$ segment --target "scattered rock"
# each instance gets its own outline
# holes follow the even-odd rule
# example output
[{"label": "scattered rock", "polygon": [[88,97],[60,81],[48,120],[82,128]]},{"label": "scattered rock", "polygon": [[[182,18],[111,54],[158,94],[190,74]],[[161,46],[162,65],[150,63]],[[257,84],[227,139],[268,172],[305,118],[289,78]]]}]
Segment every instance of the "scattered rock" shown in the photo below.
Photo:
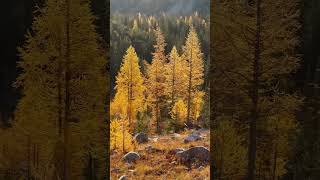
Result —
[{"label": "scattered rock", "polygon": [[134,152],[131,152],[127,153],[127,154],[123,156],[122,160],[129,163],[135,162],[135,161],[140,159],[140,155],[138,153]]},{"label": "scattered rock", "polygon": [[120,169],[118,168],[114,168],[110,171],[114,173],[119,173],[120,171]]},{"label": "scattered rock", "polygon": [[124,175],[120,177],[119,180],[128,180],[128,177],[125,175]]},{"label": "scattered rock", "polygon": [[135,135],[133,139],[140,144],[145,143],[149,142],[148,141],[148,135],[144,133],[139,133]]},{"label": "scattered rock", "polygon": [[134,170],[128,170],[129,173],[133,175],[136,175],[136,171]]},{"label": "scattered rock", "polygon": [[205,164],[209,163],[210,159],[210,151],[206,148],[202,146],[195,146],[197,147],[193,147],[187,150],[178,152],[176,155],[180,162],[184,163],[182,164],[190,165],[193,163]]},{"label": "scattered rock", "polygon": [[177,161],[173,161],[169,164],[173,164],[176,165],[177,163]]},{"label": "scattered rock", "polygon": [[185,149],[181,148],[177,148],[172,150],[171,151],[170,149],[169,154],[174,155],[175,155],[179,152],[185,151]]},{"label": "scattered rock", "polygon": [[172,133],[171,139],[180,139],[181,137],[181,135],[176,133],[174,133],[173,135]]},{"label": "scattered rock", "polygon": [[147,152],[151,152],[153,149],[154,148],[150,145],[147,145],[145,148],[145,149]]},{"label": "scattered rock", "polygon": [[194,132],[194,133],[198,133],[200,135],[203,133],[208,132],[210,130],[203,128],[201,129],[200,129]]},{"label": "scattered rock", "polygon": [[155,142],[159,141],[158,140],[158,137],[154,137],[152,138],[148,138],[148,140]]},{"label": "scattered rock", "polygon": [[196,134],[195,132],[191,134],[184,139],[184,143],[187,143],[197,141],[202,139],[200,135],[201,134],[197,132]]}]

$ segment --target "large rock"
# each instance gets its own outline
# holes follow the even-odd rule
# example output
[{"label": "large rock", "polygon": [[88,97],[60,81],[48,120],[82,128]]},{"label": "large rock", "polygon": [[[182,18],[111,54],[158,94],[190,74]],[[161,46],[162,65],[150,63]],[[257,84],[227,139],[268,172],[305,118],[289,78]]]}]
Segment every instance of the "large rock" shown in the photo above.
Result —
[{"label": "large rock", "polygon": [[209,163],[210,159],[210,151],[206,148],[202,146],[195,146],[197,147],[193,147],[187,150],[178,152],[176,155],[180,162],[181,162],[184,164],[190,164],[196,162],[200,163],[201,164],[205,164]]},{"label": "large rock", "polygon": [[140,159],[140,155],[138,153],[134,152],[131,152],[127,153],[127,154],[123,156],[122,160],[126,162],[131,163],[136,161]]},{"label": "large rock", "polygon": [[139,133],[135,135],[133,139],[140,144],[145,143],[149,142],[148,141],[148,135],[144,133]]},{"label": "large rock", "polygon": [[197,133],[193,133],[188,136],[184,139],[184,143],[187,143],[200,140],[202,139],[200,135],[200,133],[196,132]]},{"label": "large rock", "polygon": [[185,149],[181,148],[177,148],[172,150],[171,151],[170,149],[169,154],[174,155],[175,155],[180,152],[185,151]]},{"label": "large rock", "polygon": [[200,134],[205,133],[209,131],[208,129],[203,128],[198,130],[197,130],[192,133],[197,134],[202,135]]},{"label": "large rock", "polygon": [[124,175],[120,177],[119,180],[128,180],[128,177],[125,175]]}]

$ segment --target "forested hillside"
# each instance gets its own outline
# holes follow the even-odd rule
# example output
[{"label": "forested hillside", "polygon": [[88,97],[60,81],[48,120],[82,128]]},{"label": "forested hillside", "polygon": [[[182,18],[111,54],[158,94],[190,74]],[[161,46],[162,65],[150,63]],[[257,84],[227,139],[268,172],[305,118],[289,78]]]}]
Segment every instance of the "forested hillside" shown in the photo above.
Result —
[{"label": "forested hillside", "polygon": [[163,12],[168,14],[175,15],[189,15],[195,12],[196,11],[200,12],[202,14],[209,14],[209,7],[210,1],[208,0],[153,0],[111,0],[111,9],[112,13],[117,12],[128,14],[134,14],[140,12],[142,12],[149,15],[158,15]]},{"label": "forested hillside", "polygon": [[[154,30],[158,24],[159,25],[164,35],[167,45],[165,48],[165,53],[169,53],[174,45],[180,53],[189,28],[189,23],[192,23],[197,31],[201,44],[201,49],[204,54],[203,56],[205,64],[209,63],[209,45],[210,41],[209,36],[209,20],[208,16],[202,16],[197,13],[194,13],[189,16],[176,16],[164,14],[157,16],[150,16],[142,13],[138,13],[133,16],[115,13],[111,17],[110,24],[111,22],[111,42],[110,40],[111,48],[111,77],[112,87],[114,87],[116,73],[119,71],[123,55],[130,45],[134,47],[140,58],[139,63],[143,68],[144,64],[143,61],[151,62],[152,56],[152,52],[154,49],[153,45],[156,39],[154,32]],[[114,92],[112,89],[112,95]]]},{"label": "forested hillside", "polygon": [[[208,8],[209,1],[129,1],[129,5],[121,1],[117,2],[125,9],[121,9],[115,4],[111,4],[112,13],[111,20],[111,85],[112,89],[110,115],[111,119],[110,130],[111,178],[118,178],[123,175],[131,179],[192,179],[196,178],[207,179],[209,175],[209,156],[210,152],[209,137],[209,69],[210,61],[209,57],[210,31],[209,14],[201,8]],[[131,167],[127,167],[128,162]]]}]

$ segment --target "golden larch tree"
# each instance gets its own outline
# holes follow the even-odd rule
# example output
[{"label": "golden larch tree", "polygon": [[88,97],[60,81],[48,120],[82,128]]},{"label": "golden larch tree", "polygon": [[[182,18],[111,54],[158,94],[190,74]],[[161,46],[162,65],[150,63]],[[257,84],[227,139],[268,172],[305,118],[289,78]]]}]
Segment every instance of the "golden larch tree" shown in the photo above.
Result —
[{"label": "golden larch tree", "polygon": [[203,55],[201,51],[201,48],[199,39],[197,34],[196,31],[192,25],[191,24],[190,30],[187,37],[186,42],[183,48],[183,52],[182,57],[185,62],[186,62],[187,80],[187,95],[186,99],[187,103],[187,124],[191,124],[191,114],[192,102],[195,97],[196,93],[201,90],[201,86],[203,85],[204,81],[204,70]]},{"label": "golden larch tree", "polygon": [[[39,147],[39,169],[45,170],[49,163],[63,179],[74,179],[83,176],[83,171],[90,159],[94,157],[95,161],[104,164],[105,153],[104,142],[100,140],[104,133],[105,103],[107,82],[105,69],[106,65],[106,59],[101,50],[98,42],[100,38],[95,30],[94,22],[95,18],[91,12],[89,3],[80,0],[66,1],[47,0],[43,8],[39,9],[32,25],[32,32],[26,36],[26,43],[19,50],[21,58],[19,65],[22,71],[17,80],[16,84],[22,91],[23,95],[18,104],[15,114],[16,121],[15,128],[21,127],[26,135],[30,137],[31,141]],[[100,178],[105,171],[101,169],[96,174]],[[62,148],[64,153],[60,153]]]},{"label": "golden larch tree", "polygon": [[169,55],[168,62],[166,65],[166,93],[168,97],[171,104],[171,108],[173,107],[177,99],[185,97],[186,92],[187,76],[186,69],[186,65],[185,61],[183,61],[176,48],[176,46],[174,46],[171,51]]},{"label": "golden larch tree", "polygon": [[[116,78],[116,84],[115,88],[116,90],[116,94],[112,106],[117,106],[122,113],[118,113],[118,118],[122,119],[124,118],[128,120],[130,128],[133,132],[135,126],[136,120],[136,116],[138,111],[142,111],[144,108],[144,89],[145,91],[144,80],[141,71],[140,72],[139,59],[134,49],[131,45],[127,50],[125,55],[123,58],[123,62],[121,66],[120,70]],[[116,107],[111,107],[111,109],[116,109]],[[112,114],[116,112],[111,112]]]},{"label": "golden larch tree", "polygon": [[152,55],[153,55],[152,61],[150,65],[147,66],[147,97],[148,105],[153,108],[153,113],[156,124],[156,129],[157,133],[160,133],[161,114],[161,110],[163,106],[165,99],[164,100],[165,94],[165,86],[166,80],[165,73],[164,73],[166,57],[165,52],[165,47],[166,45],[164,37],[159,27],[158,27],[155,32],[156,36],[156,44],[154,45],[155,51]]}]

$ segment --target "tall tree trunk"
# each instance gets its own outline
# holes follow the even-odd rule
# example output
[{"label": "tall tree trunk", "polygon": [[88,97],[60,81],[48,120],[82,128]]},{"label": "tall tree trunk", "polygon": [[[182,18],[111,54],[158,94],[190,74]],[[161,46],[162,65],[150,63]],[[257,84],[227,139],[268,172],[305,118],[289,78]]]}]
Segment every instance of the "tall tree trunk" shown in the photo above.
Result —
[{"label": "tall tree trunk", "polygon": [[37,144],[33,143],[33,167],[36,167],[36,154],[37,152],[36,145]]},{"label": "tall tree trunk", "polygon": [[259,117],[258,107],[259,99],[259,91],[258,93],[259,87],[259,64],[260,66],[261,44],[261,0],[257,0],[256,5],[256,30],[255,51],[253,67],[253,75],[252,92],[251,101],[252,99],[252,104],[251,117],[249,125],[249,140],[248,161],[248,180],[254,180],[255,178],[255,169],[256,155],[257,125],[257,121]]},{"label": "tall tree trunk", "polygon": [[65,70],[65,110],[64,125],[63,129],[64,129],[64,172],[63,180],[69,180],[71,179],[70,172],[70,152],[69,147],[70,149],[69,138],[69,125],[70,105],[70,88],[69,90],[70,82],[70,0],[66,0],[66,45]]},{"label": "tall tree trunk", "polygon": [[192,47],[191,50],[191,57],[189,61],[189,67],[190,65],[189,74],[188,90],[188,98],[187,107],[188,105],[187,110],[187,125],[190,125],[191,123],[190,115],[191,103],[191,96],[192,80]]},{"label": "tall tree trunk", "polygon": [[27,138],[27,180],[31,180],[31,142],[30,135],[28,135]]},{"label": "tall tree trunk", "polygon": [[58,83],[57,87],[58,89],[58,131],[60,137],[62,134],[62,107],[63,109],[62,100],[62,84],[61,80],[62,74],[62,47],[61,40],[60,38],[59,46],[59,50],[58,67],[58,75],[57,79]]},{"label": "tall tree trunk", "polygon": [[38,169],[39,165],[39,161],[40,149],[38,145],[37,146],[36,162],[36,166]]},{"label": "tall tree trunk", "polygon": [[278,125],[276,125],[276,127],[275,131],[276,135],[274,149],[273,165],[273,173],[272,171],[273,175],[273,180],[276,180],[277,172],[276,174],[277,166],[278,150]]},{"label": "tall tree trunk", "polygon": [[160,124],[159,120],[160,122],[159,111],[159,102],[157,98],[156,105],[156,120],[157,126],[156,124],[157,128],[157,132],[159,135],[161,131],[160,130]]},{"label": "tall tree trunk", "polygon": [[133,72],[132,67],[132,63],[130,60],[130,77],[129,88],[128,97],[129,103],[128,101],[129,105],[129,114],[128,112],[129,119],[129,123],[132,128],[133,126],[132,131],[134,131],[134,129],[135,129],[133,124],[132,123],[132,108],[133,92],[133,79],[132,70]]},{"label": "tall tree trunk", "polygon": [[176,71],[175,73],[176,69],[176,66],[175,68],[176,64],[176,60],[174,59],[173,67],[173,71],[172,84],[172,88],[171,103],[171,107],[174,107],[175,99],[175,80],[176,76],[175,78],[176,73],[175,75]]},{"label": "tall tree trunk", "polygon": [[277,158],[278,154],[277,147],[277,143],[276,141],[275,148],[275,149],[273,161],[273,180],[276,180],[277,172],[276,174],[277,166]]},{"label": "tall tree trunk", "polygon": [[124,154],[125,152],[125,126],[124,121],[123,119],[122,126],[122,150]]},{"label": "tall tree trunk", "polygon": [[219,177],[218,179],[222,180],[222,179],[224,175],[223,170],[224,172],[224,155],[223,157],[224,153],[223,155],[224,151],[224,142],[223,131],[222,133],[222,137],[220,139],[220,144],[221,148],[220,155],[220,170]]},{"label": "tall tree trunk", "polygon": [[105,139],[106,151],[105,160],[106,168],[104,178],[105,180],[110,174],[110,142],[110,92],[110,53],[109,55],[110,49],[110,42],[109,44],[110,36],[110,23],[107,22],[110,18],[110,0],[104,0],[105,16],[105,18],[100,18],[102,23],[101,27],[104,33],[102,33],[104,41],[104,43],[106,46],[106,56],[107,60],[106,69],[106,76],[107,82],[105,104],[105,114],[106,112],[105,121],[106,127],[105,131],[107,131],[104,133],[106,137]]}]

